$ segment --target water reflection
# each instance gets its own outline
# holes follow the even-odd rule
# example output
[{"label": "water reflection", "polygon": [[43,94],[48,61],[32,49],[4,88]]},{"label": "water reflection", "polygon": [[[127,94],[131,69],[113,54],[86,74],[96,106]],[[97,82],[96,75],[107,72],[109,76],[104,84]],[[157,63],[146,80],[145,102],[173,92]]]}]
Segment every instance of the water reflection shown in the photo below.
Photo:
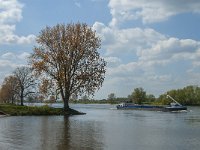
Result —
[{"label": "water reflection", "polygon": [[0,127],[0,149],[19,150],[30,150],[34,149],[41,150],[54,150],[59,149],[57,150],[84,149],[102,149],[103,143],[102,127],[100,122],[94,121],[85,122],[79,119],[81,117],[68,117],[58,116],[50,117],[45,116],[41,117],[15,117],[1,118]]},{"label": "water reflection", "polygon": [[70,137],[69,133],[70,127],[69,117],[64,116],[63,118],[62,131],[60,131],[60,139],[58,143],[57,148],[58,150],[71,149],[70,144]]},{"label": "water reflection", "polygon": [[92,121],[85,122],[85,121],[75,118],[67,117],[62,118],[64,119],[63,127],[62,138],[59,143],[58,148],[59,150],[68,149],[88,149],[86,150],[93,149],[102,149],[103,143],[102,127],[100,122]]}]

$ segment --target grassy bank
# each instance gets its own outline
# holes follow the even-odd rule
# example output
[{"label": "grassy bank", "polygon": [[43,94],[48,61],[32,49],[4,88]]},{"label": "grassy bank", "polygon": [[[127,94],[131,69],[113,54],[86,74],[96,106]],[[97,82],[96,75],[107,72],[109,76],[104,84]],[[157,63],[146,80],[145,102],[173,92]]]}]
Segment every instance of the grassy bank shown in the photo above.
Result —
[{"label": "grassy bank", "polygon": [[53,108],[46,105],[47,106],[24,106],[12,105],[4,104],[0,104],[0,112],[2,112],[9,115],[14,116],[31,116],[35,115],[35,116],[52,115],[80,115],[85,113],[79,112],[73,109],[69,109],[69,111],[68,112],[64,112],[62,108]]}]

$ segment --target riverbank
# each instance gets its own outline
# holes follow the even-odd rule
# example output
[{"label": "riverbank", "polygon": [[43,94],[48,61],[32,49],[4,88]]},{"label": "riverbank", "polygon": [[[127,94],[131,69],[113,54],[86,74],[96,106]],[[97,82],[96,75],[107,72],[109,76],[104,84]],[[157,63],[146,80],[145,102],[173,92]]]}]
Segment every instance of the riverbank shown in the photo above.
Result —
[{"label": "riverbank", "polygon": [[64,112],[63,108],[53,108],[46,105],[44,106],[24,106],[14,105],[4,104],[0,104],[0,112],[5,115],[16,116],[41,116],[58,115],[81,115],[86,114],[81,112],[80,112],[73,109],[69,109],[69,111],[65,112]]}]

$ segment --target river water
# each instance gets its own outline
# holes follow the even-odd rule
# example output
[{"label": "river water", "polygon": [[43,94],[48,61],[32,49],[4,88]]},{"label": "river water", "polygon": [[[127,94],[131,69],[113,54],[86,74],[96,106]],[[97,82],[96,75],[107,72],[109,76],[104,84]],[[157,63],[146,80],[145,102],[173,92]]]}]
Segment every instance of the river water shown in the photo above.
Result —
[{"label": "river water", "polygon": [[[143,111],[129,110],[116,110],[114,105],[82,104],[76,104],[70,107],[88,114],[82,115],[66,117],[62,116],[29,116],[7,117],[0,118],[0,150],[102,150],[100,149],[109,150],[200,150],[200,107],[189,107],[189,112],[174,113],[166,112]],[[55,104],[54,107],[61,107],[61,104]]]}]

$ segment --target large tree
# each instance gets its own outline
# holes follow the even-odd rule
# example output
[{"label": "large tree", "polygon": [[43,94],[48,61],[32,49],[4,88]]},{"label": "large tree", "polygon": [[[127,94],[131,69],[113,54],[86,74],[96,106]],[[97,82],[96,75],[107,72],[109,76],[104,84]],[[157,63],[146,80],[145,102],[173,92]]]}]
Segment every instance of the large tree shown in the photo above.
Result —
[{"label": "large tree", "polygon": [[72,94],[80,95],[87,94],[94,94],[95,91],[101,87],[104,80],[105,74],[105,69],[106,63],[103,58],[101,58],[97,50],[100,48],[100,39],[92,29],[92,28],[85,24],[78,23],[76,24],[58,24],[52,27],[47,27],[41,31],[37,38],[38,46],[34,48],[34,52],[30,58],[32,66],[38,74],[44,73],[47,78],[50,77],[54,81],[55,81],[64,103],[64,110],[68,111],[69,107],[68,103],[69,99]]},{"label": "large tree", "polygon": [[31,94],[35,93],[34,88],[36,84],[35,80],[33,76],[32,69],[29,67],[28,67],[22,66],[24,67],[20,67],[16,68],[16,69],[13,73],[15,78],[16,78],[19,90],[19,94],[18,92],[20,99],[21,104],[23,107],[23,104],[24,98]]}]

